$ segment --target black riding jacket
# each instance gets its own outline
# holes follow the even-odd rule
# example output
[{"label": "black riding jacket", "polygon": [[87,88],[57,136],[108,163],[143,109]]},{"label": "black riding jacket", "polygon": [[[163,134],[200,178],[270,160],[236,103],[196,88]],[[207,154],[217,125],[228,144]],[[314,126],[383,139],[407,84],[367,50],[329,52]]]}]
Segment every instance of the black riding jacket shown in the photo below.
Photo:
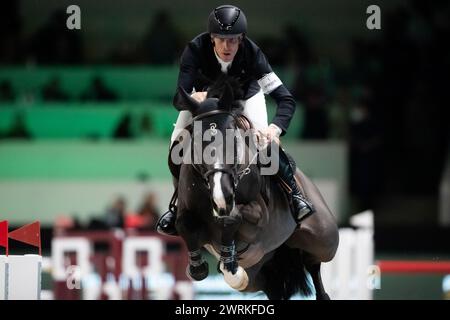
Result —
[{"label": "black riding jacket", "polygon": [[[191,93],[194,87],[196,92],[206,91],[208,84],[205,78],[215,81],[222,74],[221,67],[215,55],[212,42],[209,33],[202,33],[189,42],[182,55],[181,59],[177,90],[173,102],[174,106],[180,111],[185,109],[181,102],[178,87],[181,86],[186,92]],[[245,93],[244,99],[246,100],[258,93],[261,87],[258,81],[267,75],[274,75],[273,71],[266,57],[259,47],[247,37],[244,38],[228,71],[228,75],[238,77],[244,85],[243,89]],[[283,136],[286,132],[295,111],[295,101],[292,95],[284,85],[280,82],[275,82],[280,84],[270,87],[270,84],[266,92],[277,102],[277,111],[272,123],[278,126],[282,131]],[[201,77],[202,73],[205,77]]]}]

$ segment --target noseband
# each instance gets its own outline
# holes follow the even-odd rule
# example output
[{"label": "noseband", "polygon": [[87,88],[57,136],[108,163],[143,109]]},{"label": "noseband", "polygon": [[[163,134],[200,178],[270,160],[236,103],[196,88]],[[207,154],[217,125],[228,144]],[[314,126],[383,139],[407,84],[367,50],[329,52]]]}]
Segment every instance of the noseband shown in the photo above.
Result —
[{"label": "noseband", "polygon": [[[209,179],[208,181],[209,176],[218,172],[222,172],[230,175],[233,179],[233,183],[234,191],[236,191],[239,182],[243,176],[248,174],[251,171],[250,167],[251,161],[250,164],[243,169],[244,170],[237,171],[230,168],[220,167],[209,170],[203,174],[195,163],[192,164],[197,173],[202,177],[206,184],[209,190]],[[214,110],[195,116],[190,122],[187,126],[191,126],[196,121],[202,120],[209,117],[220,114],[224,114],[228,115],[232,117],[237,124],[238,120],[238,115],[232,111],[218,110]]]}]

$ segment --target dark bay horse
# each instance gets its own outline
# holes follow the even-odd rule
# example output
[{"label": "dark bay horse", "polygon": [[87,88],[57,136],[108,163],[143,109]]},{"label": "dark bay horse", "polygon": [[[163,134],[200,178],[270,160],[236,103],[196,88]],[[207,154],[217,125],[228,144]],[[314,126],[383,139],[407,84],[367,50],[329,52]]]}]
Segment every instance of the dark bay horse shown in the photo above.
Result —
[{"label": "dark bay horse", "polygon": [[[176,229],[187,245],[189,252],[188,276],[194,280],[202,280],[208,276],[208,263],[202,258],[201,248],[205,248],[219,260],[218,269],[223,273],[225,280],[232,288],[244,292],[263,291],[269,299],[288,299],[298,292],[308,296],[311,292],[306,272],[311,275],[317,299],[329,299],[321,281],[320,268],[321,263],[330,261],[335,255],[339,241],[336,221],[316,186],[297,168],[296,178],[302,192],[314,204],[315,212],[297,225],[292,215],[288,198],[275,175],[261,175],[263,167],[251,153],[250,143],[236,135],[226,141],[217,141],[219,136],[227,138],[227,132],[249,132],[252,124],[241,114],[242,108],[238,101],[239,89],[232,80],[225,77],[213,85],[208,91],[207,99],[199,104],[180,88],[186,108],[193,114],[193,120],[171,149],[171,157],[182,154],[183,160],[178,169],[178,206]],[[204,158],[205,152],[211,157],[207,162]],[[231,161],[224,159],[231,154]],[[254,153],[258,159],[259,153]]]}]

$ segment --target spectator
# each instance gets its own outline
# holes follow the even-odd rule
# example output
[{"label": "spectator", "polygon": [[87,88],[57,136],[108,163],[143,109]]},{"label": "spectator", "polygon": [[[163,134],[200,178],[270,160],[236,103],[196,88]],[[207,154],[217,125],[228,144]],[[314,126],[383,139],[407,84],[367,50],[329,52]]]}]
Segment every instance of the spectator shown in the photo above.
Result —
[{"label": "spectator", "polygon": [[104,82],[99,76],[95,76],[92,81],[91,86],[81,97],[82,101],[113,101],[117,100],[117,97],[115,93],[106,86]]},{"label": "spectator", "polygon": [[62,235],[67,231],[71,231],[82,230],[83,228],[80,223],[79,219],[75,216],[60,214],[55,218],[53,226],[55,235]]},{"label": "spectator", "polygon": [[26,123],[24,115],[22,112],[17,112],[14,117],[14,121],[10,130],[6,134],[6,138],[15,139],[31,139],[31,135],[29,131],[26,126]]},{"label": "spectator", "polygon": [[132,118],[130,113],[125,113],[121,119],[120,120],[113,134],[113,138],[116,139],[130,139],[134,138],[134,135],[132,131]]},{"label": "spectator", "polygon": [[0,3],[0,64],[10,64],[17,63],[22,57],[22,50],[20,41],[22,28],[21,13],[21,5],[20,1],[14,0],[2,0]]},{"label": "spectator", "polygon": [[283,60],[288,65],[294,66],[299,65],[304,66],[311,62],[312,56],[310,44],[308,39],[306,35],[298,29],[294,24],[288,24],[283,27],[283,37],[282,44],[284,55]]},{"label": "spectator", "polygon": [[148,114],[143,114],[140,120],[139,129],[139,137],[143,138],[152,137],[154,136],[153,128],[150,115]]},{"label": "spectator", "polygon": [[151,192],[144,196],[143,201],[138,210],[137,215],[128,215],[126,222],[127,227],[135,228],[141,230],[152,231],[156,230],[156,224],[159,218],[160,213],[156,203],[157,201],[156,194]]},{"label": "spectator", "polygon": [[120,196],[114,200],[112,205],[107,209],[104,219],[105,223],[106,226],[111,229],[114,228],[124,228],[125,219],[126,215],[126,201],[124,197]]},{"label": "spectator", "polygon": [[0,102],[10,102],[14,101],[15,98],[14,95],[10,81],[6,80],[3,80],[0,84]]},{"label": "spectator", "polygon": [[82,53],[82,46],[80,34],[80,31],[76,30],[69,30],[66,26],[67,15],[64,9],[58,9],[51,15],[49,19],[32,37],[29,42],[29,50],[28,57],[40,64],[72,64],[79,63],[83,60]]},{"label": "spectator", "polygon": [[304,113],[304,125],[303,130],[301,136],[304,139],[311,139],[318,140],[327,138],[329,130],[328,115],[326,108],[326,97],[323,88],[318,86],[308,91],[304,105],[305,108]]},{"label": "spectator", "polygon": [[351,108],[352,103],[350,94],[348,88],[344,87],[343,88],[339,88],[333,102],[330,106],[328,115],[330,127],[330,133],[329,137],[332,139],[343,140],[347,140],[348,136],[349,124],[349,112]]},{"label": "spectator", "polygon": [[350,188],[352,193],[356,198],[359,203],[359,211],[373,209],[375,204],[375,194],[379,188],[381,163],[380,159],[381,135],[377,120],[373,116],[366,101],[360,101],[351,111],[350,138]]},{"label": "spectator", "polygon": [[68,100],[68,96],[62,90],[60,86],[60,81],[59,77],[55,76],[50,81],[47,85],[45,85],[42,91],[42,96],[43,100],[48,101],[66,101]]},{"label": "spectator", "polygon": [[157,221],[158,221],[160,214],[160,212],[157,206],[157,198],[156,194],[152,192],[152,193],[147,194],[138,212],[138,214],[144,218],[146,222],[145,226],[150,229],[155,230]]},{"label": "spectator", "polygon": [[138,63],[137,49],[136,44],[131,41],[131,40],[127,38],[118,43],[117,47],[113,49],[111,53],[109,58],[109,62],[116,65],[127,65],[134,64]]},{"label": "spectator", "polygon": [[148,32],[143,41],[143,52],[145,61],[147,61],[152,64],[169,65],[174,64],[178,59],[181,48],[181,38],[178,32],[172,23],[171,18],[168,12],[163,9],[155,14]]}]

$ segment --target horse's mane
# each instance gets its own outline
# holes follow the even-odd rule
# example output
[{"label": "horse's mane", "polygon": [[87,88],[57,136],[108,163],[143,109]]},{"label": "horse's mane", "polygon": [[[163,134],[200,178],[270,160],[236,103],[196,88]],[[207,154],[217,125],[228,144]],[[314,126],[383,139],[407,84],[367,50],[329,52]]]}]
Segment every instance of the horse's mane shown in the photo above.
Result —
[{"label": "horse's mane", "polygon": [[232,101],[231,109],[237,111],[242,111],[242,104],[238,101],[244,99],[244,91],[240,82],[238,78],[230,76],[224,74],[211,84],[207,91],[207,98],[220,98],[226,91],[231,92],[233,97]]}]

